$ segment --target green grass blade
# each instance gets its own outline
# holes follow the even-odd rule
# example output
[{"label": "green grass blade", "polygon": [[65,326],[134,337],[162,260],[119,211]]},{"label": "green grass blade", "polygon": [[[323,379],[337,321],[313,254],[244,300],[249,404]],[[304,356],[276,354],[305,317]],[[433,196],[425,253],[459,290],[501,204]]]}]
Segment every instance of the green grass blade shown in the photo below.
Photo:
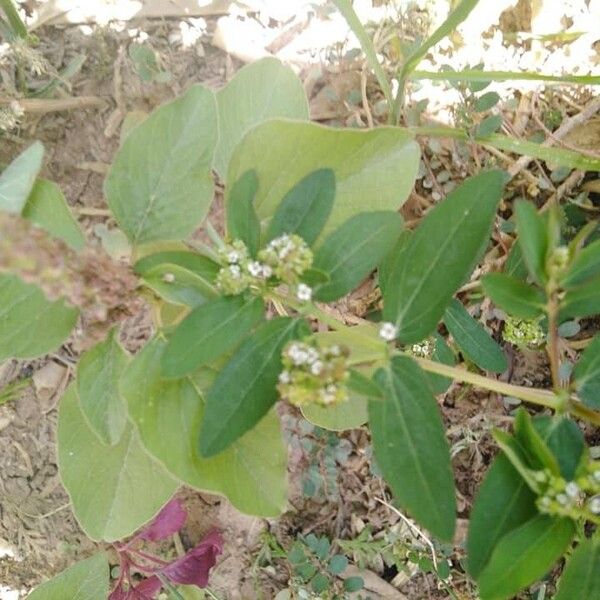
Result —
[{"label": "green grass blade", "polygon": [[563,75],[557,76],[533,72],[489,71],[473,69],[458,71],[415,71],[410,74],[410,79],[415,80],[420,80],[425,79],[437,81],[444,81],[489,82],[493,81],[497,82],[514,81],[540,81],[555,84],[561,84],[568,83],[586,85],[600,85],[600,76],[592,75],[581,76],[569,75]]},{"label": "green grass blade", "polygon": [[15,35],[21,38],[25,38],[27,35],[27,28],[19,15],[12,0],[0,0],[0,7],[4,12],[12,30]]}]

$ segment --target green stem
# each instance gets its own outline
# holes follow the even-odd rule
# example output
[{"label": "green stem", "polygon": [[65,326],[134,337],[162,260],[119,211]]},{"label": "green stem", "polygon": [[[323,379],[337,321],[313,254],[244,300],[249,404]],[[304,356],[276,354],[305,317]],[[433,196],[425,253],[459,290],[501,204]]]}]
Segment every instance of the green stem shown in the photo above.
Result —
[{"label": "green stem", "polygon": [[18,12],[14,5],[12,0],[0,0],[0,7],[4,12],[14,35],[23,39],[27,37],[27,29]]},{"label": "green stem", "polygon": [[207,234],[211,240],[219,249],[225,247],[225,242],[217,231],[211,223],[207,220],[205,223],[205,229]]}]

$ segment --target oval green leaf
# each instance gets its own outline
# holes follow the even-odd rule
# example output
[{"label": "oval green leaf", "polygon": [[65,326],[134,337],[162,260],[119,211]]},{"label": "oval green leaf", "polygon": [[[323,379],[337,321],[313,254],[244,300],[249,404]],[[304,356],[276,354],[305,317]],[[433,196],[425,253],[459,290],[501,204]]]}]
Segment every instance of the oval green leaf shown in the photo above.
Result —
[{"label": "oval green leaf", "polygon": [[367,397],[351,392],[348,400],[340,404],[333,406],[323,406],[316,404],[310,404],[302,407],[301,411],[304,417],[313,424],[328,430],[335,431],[343,431],[360,427],[366,423],[368,419],[368,401]]},{"label": "oval green leaf", "polygon": [[227,207],[227,228],[228,238],[232,240],[242,240],[246,245],[251,256],[255,256],[260,246],[260,223],[254,207],[254,200],[259,184],[256,171],[250,170],[240,176],[238,180],[233,183]]},{"label": "oval green leaf", "polygon": [[542,291],[514,277],[500,273],[491,273],[484,276],[481,280],[482,285],[485,292],[497,306],[511,315],[517,317],[527,319],[532,319],[542,314],[545,304],[545,296]]},{"label": "oval green leaf", "polygon": [[[320,125],[275,119],[258,125],[246,135],[233,154],[229,168],[228,181],[235,181],[249,169],[256,169],[260,185],[255,201],[255,208],[262,226],[266,226],[277,209],[281,200],[294,184],[316,169],[329,168],[334,171],[336,183],[336,202],[321,236],[327,235],[352,216],[366,210],[398,210],[408,197],[415,181],[420,155],[418,146],[409,132],[398,128],[383,127],[365,131],[324,127]],[[226,203],[229,203],[229,191],[226,191]]]},{"label": "oval green leaf", "polygon": [[263,418],[278,399],[276,387],[278,376],[282,368],[281,352],[288,341],[308,335],[308,327],[305,321],[288,318],[275,318],[261,325],[251,337],[245,341],[219,374],[215,382],[208,392],[204,419],[200,435],[200,451],[203,457],[215,456],[227,448],[245,433],[250,430]]},{"label": "oval green leaf", "polygon": [[191,373],[200,366],[210,363],[235,347],[264,317],[264,303],[261,297],[247,298],[242,295],[218,298],[195,308],[177,327],[170,337],[162,359],[162,374],[169,378],[177,378]]},{"label": "oval green leaf", "polygon": [[435,536],[446,541],[451,541],[454,533],[456,518],[456,508],[453,473],[450,458],[450,451],[439,410],[424,373],[411,358],[399,356],[392,359],[390,369],[380,370],[375,374],[375,381],[384,391],[385,400],[369,400],[369,421],[377,463],[400,505]]},{"label": "oval green leaf", "polygon": [[572,262],[562,282],[563,286],[569,288],[584,283],[588,280],[600,274],[600,240],[596,240],[578,252]]},{"label": "oval green leaf", "polygon": [[81,408],[91,428],[99,437],[102,442],[113,445],[119,441],[124,432],[127,422],[127,413],[125,405],[120,396],[118,387],[120,378],[128,363],[128,356],[117,340],[116,336],[117,330],[113,329],[106,340],[98,344],[83,354],[78,365],[76,382]]},{"label": "oval green leaf", "polygon": [[531,276],[539,284],[544,284],[547,279],[545,262],[548,249],[548,235],[546,225],[544,221],[538,214],[536,209],[532,203],[524,200],[517,200],[515,204],[515,208],[518,239],[518,243],[522,252],[523,258]]},{"label": "oval green leaf", "polygon": [[200,85],[194,85],[181,97],[156,109],[149,117],[131,131],[118,151],[105,184],[105,192],[108,203],[120,227],[127,235],[133,245],[159,240],[182,239],[191,234],[206,215],[213,198],[213,185],[211,169],[217,137],[217,109],[213,92]]},{"label": "oval green leaf", "polygon": [[600,334],[594,338],[590,344],[584,351],[574,369],[573,376],[577,389],[578,394],[583,403],[595,409],[600,409]]},{"label": "oval green leaf", "polygon": [[586,539],[579,544],[569,560],[558,584],[558,590],[554,600],[560,600],[589,599],[600,598],[600,539]]},{"label": "oval green leaf", "polygon": [[0,361],[9,358],[34,358],[45,354],[55,349],[65,341],[76,324],[79,312],[75,308],[67,306],[63,301],[49,301],[38,287],[24,282],[14,275],[0,275]]},{"label": "oval green leaf", "polygon": [[194,378],[195,385],[187,378],[176,380],[161,380],[160,375],[161,356],[166,345],[164,341],[155,338],[134,358],[121,383],[121,391],[128,404],[131,417],[138,428],[142,442],[148,451],[156,458],[175,476],[196,489],[225,496],[239,510],[248,514],[270,517],[278,516],[285,509],[287,494],[287,452],[283,443],[277,416],[272,410],[251,430],[216,457],[207,459],[200,456],[197,446],[204,414],[204,400],[196,385],[208,386],[217,373],[208,370]]},{"label": "oval green leaf", "polygon": [[[439,333],[435,332],[433,337],[434,339],[434,347],[431,359],[446,365],[453,366],[456,364],[456,357],[447,344],[445,340]],[[435,373],[427,372],[426,375],[430,386],[434,394],[441,394],[447,391],[453,381],[452,379]]]},{"label": "oval green leaf", "polygon": [[576,317],[591,317],[600,314],[600,278],[596,278],[583,285],[567,290],[561,305],[559,316],[560,321],[567,320]]},{"label": "oval green leaf", "polygon": [[14,159],[0,175],[0,211],[16,214],[20,214],[25,206],[34,185],[37,176],[41,168],[44,152],[44,148],[41,142],[36,141]]},{"label": "oval green leaf", "polygon": [[405,343],[412,343],[422,340],[434,331],[455,291],[468,278],[487,246],[497,206],[501,198],[504,176],[501,171],[487,171],[467,180],[430,211],[410,237],[392,276],[393,285],[388,285],[384,299],[384,319],[396,323],[399,331],[399,339]]},{"label": "oval green leaf", "polygon": [[122,539],[130,535],[153,517],[175,492],[178,484],[161,465],[148,455],[131,425],[127,426],[118,444],[111,446],[103,444],[88,424],[80,407],[75,386],[70,386],[60,402],[58,421],[58,461],[61,480],[70,497],[74,514],[85,533],[94,540],[110,542]]},{"label": "oval green leaf", "polygon": [[313,295],[317,300],[328,302],[339,298],[350,292],[373,270],[395,245],[402,231],[403,220],[399,214],[389,211],[358,213],[349,219],[327,237],[315,254],[313,266],[329,275],[329,282],[318,287]]}]

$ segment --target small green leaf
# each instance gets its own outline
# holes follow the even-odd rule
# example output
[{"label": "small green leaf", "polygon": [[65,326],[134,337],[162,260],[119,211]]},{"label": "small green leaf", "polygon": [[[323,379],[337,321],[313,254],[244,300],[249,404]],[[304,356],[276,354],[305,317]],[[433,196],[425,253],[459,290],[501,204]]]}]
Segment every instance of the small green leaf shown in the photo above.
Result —
[{"label": "small green leaf", "polygon": [[385,400],[370,400],[369,405],[369,419],[375,456],[379,467],[399,503],[420,523],[438,537],[449,542],[452,538],[455,529],[456,509],[453,474],[450,459],[450,453],[438,407],[424,373],[412,359],[402,356],[392,358],[390,370],[379,370],[374,379],[385,392]]},{"label": "small green leaf", "polygon": [[350,369],[350,372],[347,384],[350,389],[359,394],[365,397],[383,399],[383,392],[379,386],[370,378],[355,369]]},{"label": "small green leaf", "polygon": [[398,325],[400,340],[405,343],[414,343],[430,335],[435,329],[455,291],[468,278],[487,246],[496,210],[502,194],[504,175],[501,171],[487,171],[467,180],[443,201],[431,210],[411,236],[392,277],[393,285],[389,285],[384,296],[384,318]]},{"label": "small green leaf", "polygon": [[106,600],[109,593],[109,564],[105,552],[100,552],[87,559],[76,563],[48,581],[39,585],[27,596],[28,600]]},{"label": "small green leaf", "polygon": [[308,327],[304,321],[287,318],[275,318],[261,325],[251,337],[245,341],[220,373],[207,395],[206,408],[200,436],[200,453],[205,457],[215,456],[227,448],[242,435],[254,427],[263,417],[278,399],[276,387],[278,376],[282,368],[281,352],[288,341],[308,335]]},{"label": "small green leaf", "polygon": [[329,572],[334,575],[339,575],[345,570],[348,565],[348,560],[345,555],[337,554],[332,557],[329,562]]},{"label": "small green leaf", "polygon": [[264,317],[264,303],[261,297],[247,298],[240,296],[221,297],[196,307],[177,327],[170,337],[162,359],[162,374],[169,378],[177,378],[191,373],[200,366],[210,363],[235,347]]},{"label": "small green leaf", "polygon": [[477,127],[475,134],[477,138],[485,138],[490,135],[494,133],[501,127],[503,120],[502,115],[497,114],[491,115],[483,119]]},{"label": "small green leaf", "polygon": [[600,313],[600,278],[596,278],[587,283],[577,287],[570,289],[566,292],[560,308],[559,317],[560,321],[562,321],[576,317],[591,317]]},{"label": "small green leaf", "polygon": [[600,334],[594,338],[590,344],[584,351],[574,369],[573,376],[576,386],[578,394],[584,404],[595,409],[600,409]]},{"label": "small green leaf", "polygon": [[110,542],[122,539],[130,535],[153,517],[174,493],[179,483],[172,478],[162,466],[147,454],[140,442],[137,433],[129,424],[117,445],[111,446],[103,444],[87,423],[80,406],[75,386],[71,385],[65,393],[60,403],[58,421],[58,460],[60,477],[69,495],[74,513],[83,530],[93,540]]},{"label": "small green leaf", "polygon": [[9,358],[37,358],[55,349],[65,341],[76,324],[79,312],[74,308],[68,306],[62,301],[49,301],[38,287],[24,282],[16,276],[0,274],[0,361]]},{"label": "small green leaf", "polygon": [[408,229],[404,229],[401,233],[395,245],[391,250],[380,262],[378,266],[378,283],[384,297],[386,296],[388,287],[392,287],[394,283],[393,278],[395,272],[400,268],[399,266],[403,258],[403,253],[406,248],[411,235],[412,231]]},{"label": "small green leaf", "polygon": [[40,141],[36,141],[14,159],[0,175],[0,211],[16,214],[20,214],[24,208],[34,186],[36,178],[42,166],[44,148]]},{"label": "small green leaf", "polygon": [[555,518],[544,515],[538,515],[518,527],[499,540],[486,567],[480,574],[477,580],[482,600],[504,600],[511,598],[521,590],[543,576],[561,556],[570,544],[575,532],[575,525],[570,519]]},{"label": "small green leaf", "polygon": [[346,578],[344,581],[344,590],[348,592],[354,592],[362,590],[364,587],[364,581],[362,577],[356,576]]},{"label": "small green leaf", "polygon": [[317,300],[328,302],[341,297],[353,290],[379,263],[395,244],[401,232],[403,221],[399,214],[388,211],[361,213],[352,217],[327,237],[315,254],[314,267],[328,274],[330,281],[316,289],[314,295]]},{"label": "small green leaf", "polygon": [[562,285],[567,288],[570,288],[586,282],[588,280],[600,274],[600,240],[596,240],[585,247],[578,252],[572,262],[567,272],[562,281]]},{"label": "small green leaf", "polygon": [[471,316],[462,303],[454,299],[446,310],[444,317],[444,323],[460,349],[466,357],[482,369],[498,373],[504,372],[508,366],[505,354],[500,347],[485,330],[482,325]]},{"label": "small green leaf", "polygon": [[249,130],[264,121],[278,117],[300,120],[309,120],[308,100],[301,81],[291,68],[285,66],[277,59],[271,57],[260,60],[241,68],[227,84],[216,93],[219,125],[219,138],[214,157],[214,167],[222,179],[227,178],[230,158],[236,147]]},{"label": "small green leaf", "polygon": [[313,579],[312,578],[311,584],[312,590],[316,593],[320,593],[325,591],[329,589],[330,583],[328,577],[322,573],[317,573]]},{"label": "small green leaf", "polygon": [[96,345],[82,355],[77,370],[77,386],[81,408],[91,428],[104,443],[114,445],[119,441],[124,432],[127,422],[127,411],[125,405],[120,396],[118,386],[120,378],[128,363],[128,356],[119,343],[116,336],[117,330],[113,329],[106,340]]},{"label": "small green leaf", "polygon": [[227,229],[228,237],[232,240],[239,239],[245,243],[251,256],[255,256],[260,246],[260,223],[253,204],[259,184],[256,170],[248,170],[237,179],[233,185],[227,206]]},{"label": "small green leaf", "polygon": [[286,233],[299,235],[308,245],[312,245],[317,239],[329,217],[334,203],[336,185],[334,172],[330,169],[318,169],[305,176],[290,189],[282,199],[269,224],[266,237],[268,241]]},{"label": "small green leaf", "polygon": [[163,380],[160,375],[160,365],[166,342],[156,337],[147,344],[133,360],[122,378],[120,390],[128,405],[130,416],[138,429],[141,440],[148,452],[163,464],[169,472],[189,486],[202,491],[224,495],[239,510],[247,514],[274,518],[284,510],[287,499],[287,452],[282,440],[278,417],[272,410],[256,426],[219,455],[209,459],[200,456],[197,447],[204,415],[204,392],[213,382],[217,374],[214,369],[203,368],[194,373],[194,379]]},{"label": "small green leaf", "polygon": [[548,469],[554,476],[560,476],[560,469],[557,458],[550,449],[542,436],[533,425],[533,422],[529,414],[524,408],[520,408],[517,412],[514,424],[514,432],[515,438],[524,450],[527,456],[529,466],[536,470]]},{"label": "small green leaf", "polygon": [[193,85],[183,96],[154,110],[151,115],[129,133],[118,151],[105,184],[105,192],[107,200],[119,226],[127,235],[133,245],[159,240],[183,239],[192,233],[208,212],[214,193],[211,168],[215,146],[218,138],[216,102],[212,91],[200,85]]},{"label": "small green leaf", "polygon": [[545,263],[548,250],[548,235],[546,225],[544,221],[538,214],[532,203],[524,200],[517,200],[515,207],[518,237],[518,242],[522,252],[524,260],[533,279],[539,284],[544,284],[547,279]]},{"label": "small green leaf", "polygon": [[85,246],[85,237],[72,213],[60,188],[56,183],[43,179],[38,179],[35,183],[22,212],[23,217],[41,227],[55,237],[61,239],[77,252]]},{"label": "small green leaf", "polygon": [[495,459],[478,491],[470,517],[467,541],[467,565],[469,574],[476,580],[487,564],[494,549],[501,538],[537,514],[535,503],[536,497],[506,456],[500,454]]},{"label": "small green leaf", "polygon": [[[456,358],[453,352],[446,343],[444,339],[439,333],[434,332],[434,349],[430,359],[446,365],[452,366],[456,364]],[[427,378],[434,394],[442,394],[449,388],[453,380],[447,377],[433,373],[427,372]]]},{"label": "small green leaf", "polygon": [[504,271],[505,274],[524,281],[527,279],[528,274],[528,270],[524,260],[522,251],[519,243],[514,243],[510,250],[505,264]]},{"label": "small green leaf", "polygon": [[532,319],[542,314],[545,304],[545,296],[542,291],[514,277],[500,273],[492,273],[484,276],[481,280],[482,285],[485,292],[497,306],[511,315],[519,318]]},{"label": "small green leaf", "polygon": [[489,110],[495,106],[500,100],[500,96],[495,92],[491,91],[484,94],[478,97],[475,101],[473,106],[476,112],[484,112]]},{"label": "small green leaf", "polygon": [[135,263],[134,268],[135,273],[143,277],[149,272],[162,265],[172,264],[183,268],[204,279],[212,285],[221,267],[218,263],[206,256],[185,250],[167,250],[150,254],[142,258]]},{"label": "small green leaf", "polygon": [[557,594],[554,596],[554,600],[560,600],[591,599],[600,598],[600,539],[584,539],[577,547],[568,561],[559,581]]}]

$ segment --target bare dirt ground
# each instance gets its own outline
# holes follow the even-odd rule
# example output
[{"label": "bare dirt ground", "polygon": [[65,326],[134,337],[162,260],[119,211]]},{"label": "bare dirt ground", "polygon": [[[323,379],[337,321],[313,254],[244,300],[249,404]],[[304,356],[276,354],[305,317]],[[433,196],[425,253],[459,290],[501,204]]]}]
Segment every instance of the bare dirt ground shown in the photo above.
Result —
[{"label": "bare dirt ground", "polygon": [[[343,42],[315,50],[308,65],[310,40],[304,37],[311,29],[301,18],[282,23],[266,12],[255,11],[247,19],[234,11],[233,22],[254,41],[243,45],[218,44],[229,52],[213,45],[218,16],[203,19],[141,18],[110,25],[45,25],[36,30],[42,55],[57,69],[81,53],[86,59],[81,71],[73,77],[71,95],[97,98],[97,107],[26,116],[21,130],[1,138],[0,163],[6,163],[35,138],[43,141],[47,155],[45,175],[59,184],[92,243],[102,244],[102,237],[112,226],[102,193],[103,177],[119,143],[119,132],[124,116],[133,111],[148,111],[198,81],[215,88],[224,84],[241,64],[269,50],[293,63],[304,79],[313,118],[339,126],[365,126],[378,121],[377,106],[381,96]],[[297,414],[285,409],[290,439],[290,478],[293,491],[290,511],[273,523],[241,515],[221,499],[188,491],[181,492],[191,517],[181,535],[182,548],[191,546],[214,526],[222,528],[227,542],[224,554],[214,571],[210,589],[223,598],[272,598],[287,585],[290,574],[282,560],[263,561],[267,531],[285,546],[299,533],[327,534],[332,539],[354,539],[368,525],[377,539],[393,531],[401,539],[416,541],[399,516],[375,499],[388,499],[383,483],[370,466],[368,434],[360,429],[340,435],[343,452],[331,476],[324,439],[309,431]],[[95,549],[71,516],[68,497],[61,486],[55,461],[56,405],[75,367],[82,342],[76,336],[53,355],[34,362],[11,361],[0,366],[0,384],[22,380],[30,383],[15,400],[0,406],[0,452],[2,468],[0,483],[0,587],[0,600],[17,590],[21,595]],[[473,495],[494,453],[489,429],[504,424],[510,408],[497,398],[455,386],[441,401],[455,455],[461,525],[455,549],[450,551],[452,577],[445,585],[407,560],[405,573],[375,560],[363,573],[374,598],[475,598],[460,568],[461,548]],[[417,220],[425,208],[448,192],[447,181],[459,178],[491,158],[481,153],[474,159],[459,159],[454,144],[435,142],[424,144],[423,174],[404,212],[408,220]],[[541,111],[550,107],[567,116],[575,114],[591,99],[588,92],[547,95],[501,88],[532,112],[532,93]],[[523,359],[513,353],[512,380],[544,383],[548,368],[539,352]],[[540,45],[536,51],[531,40],[503,47],[503,58],[492,52],[491,64],[511,60],[535,66],[531,53],[545,52],[550,66],[554,47]],[[516,9],[491,17],[503,22],[504,31],[531,31],[535,18],[527,2],[519,2]],[[151,81],[143,80],[129,50],[134,41],[145,43],[154,50],[156,62]],[[538,185],[549,178],[547,170],[537,164],[527,176],[520,176],[513,184],[525,193],[551,194],[557,190]],[[339,307],[344,313],[362,315],[369,309],[371,287],[367,286]],[[148,335],[148,325],[143,316],[127,325],[126,346],[133,352]],[[312,469],[320,473],[325,483],[321,492],[310,497],[302,489],[303,476]],[[416,11],[411,36],[436,19],[436,2],[429,11]],[[540,128],[529,118],[519,131],[518,111],[509,109],[507,120],[520,136]],[[469,45],[463,41],[462,50],[456,50],[454,68],[462,68]],[[317,449],[310,454],[295,442],[302,437],[311,439]],[[438,118],[453,113],[447,102],[438,102]],[[425,86],[414,92],[414,103],[431,92]],[[449,60],[450,46],[443,47],[437,61]],[[566,192],[575,195],[582,179],[578,179]],[[489,38],[491,48],[500,29],[492,29]],[[567,51],[565,63],[579,60]],[[374,32],[382,36],[388,32],[383,26]]]}]

